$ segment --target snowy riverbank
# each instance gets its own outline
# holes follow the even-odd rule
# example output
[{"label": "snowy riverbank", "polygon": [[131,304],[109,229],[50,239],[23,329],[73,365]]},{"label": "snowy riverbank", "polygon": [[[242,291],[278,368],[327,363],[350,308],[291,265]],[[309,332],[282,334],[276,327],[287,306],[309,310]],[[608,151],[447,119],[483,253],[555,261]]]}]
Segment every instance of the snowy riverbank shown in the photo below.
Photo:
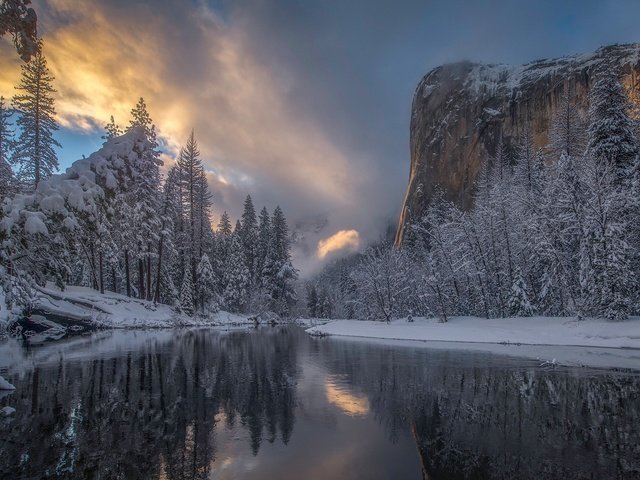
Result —
[{"label": "snowy riverbank", "polygon": [[[231,313],[224,311],[202,315],[189,316],[178,312],[170,306],[133,298],[111,292],[100,293],[90,288],[70,286],[63,291],[48,284],[47,288],[40,288],[34,303],[34,313],[28,322],[35,324],[34,330],[39,333],[31,340],[36,341],[61,338],[70,330],[79,331],[98,328],[163,328],[197,326],[226,326],[253,325],[253,321],[249,319],[249,315]],[[9,321],[9,315],[6,309],[4,298],[0,298],[2,305],[0,309],[0,325]]]},{"label": "snowy riverbank", "polygon": [[495,319],[486,319],[471,317],[453,317],[446,323],[440,323],[435,319],[416,318],[412,323],[405,319],[395,320],[390,323],[352,320],[337,320],[307,329],[308,334],[375,339],[389,341],[412,341],[427,342],[430,347],[489,351],[518,356],[522,356],[572,365],[588,365],[602,367],[616,367],[640,369],[640,317],[635,317],[623,322],[612,322],[595,319],[578,320],[566,317],[542,317]]}]

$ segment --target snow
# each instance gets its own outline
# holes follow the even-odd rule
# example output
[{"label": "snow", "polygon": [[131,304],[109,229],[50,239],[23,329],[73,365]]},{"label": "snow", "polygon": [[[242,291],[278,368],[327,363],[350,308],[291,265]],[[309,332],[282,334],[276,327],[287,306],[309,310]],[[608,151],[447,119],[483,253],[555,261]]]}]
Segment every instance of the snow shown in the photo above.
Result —
[{"label": "snow", "polygon": [[15,386],[3,378],[5,377],[0,376],[0,390],[15,390]]},{"label": "snow", "polygon": [[15,408],[8,406],[6,406],[1,409],[0,410],[0,414],[3,416],[10,416],[14,414],[16,410],[15,409]]},{"label": "snow", "polygon": [[383,322],[348,320],[336,320],[323,325],[310,328],[305,331],[312,335],[325,335],[374,339],[429,342],[428,347],[481,350],[500,351],[510,355],[544,359],[549,363],[588,365],[603,367],[619,367],[640,369],[640,317],[633,317],[626,321],[617,322],[595,319],[578,320],[566,317],[540,317],[489,319],[470,317],[452,317],[444,324],[435,319],[417,318],[412,323],[403,318],[389,323]]},{"label": "snow", "polygon": [[149,301],[133,298],[107,291],[103,294],[88,287],[69,286],[63,291],[49,283],[46,288],[40,288],[38,298],[35,303],[35,308],[53,314],[64,316],[71,319],[88,321],[100,327],[109,328],[164,328],[188,326],[219,326],[254,325],[247,314],[238,314],[222,311],[204,316],[195,315],[189,316],[178,313],[170,306]]}]

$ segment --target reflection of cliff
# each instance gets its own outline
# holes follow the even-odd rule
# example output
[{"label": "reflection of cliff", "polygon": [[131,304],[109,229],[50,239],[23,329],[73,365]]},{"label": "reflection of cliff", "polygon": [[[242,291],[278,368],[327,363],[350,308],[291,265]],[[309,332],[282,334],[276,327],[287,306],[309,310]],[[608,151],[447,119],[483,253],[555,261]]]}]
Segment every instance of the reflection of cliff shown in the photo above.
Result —
[{"label": "reflection of cliff", "polygon": [[579,373],[535,368],[513,368],[476,363],[491,357],[478,356],[458,365],[462,353],[453,357],[448,352],[402,349],[373,345],[336,342],[329,347],[333,373],[345,376],[357,389],[366,393],[374,413],[392,435],[400,428],[411,428],[423,463],[423,476],[432,479],[610,479],[640,479],[640,401],[640,377],[613,373]]},{"label": "reflection of cliff", "polygon": [[274,340],[267,343],[257,335],[229,334],[201,331],[184,333],[185,338],[163,347],[151,343],[135,352],[84,362],[65,361],[28,371],[18,384],[18,389],[11,397],[11,403],[20,411],[32,414],[19,416],[11,423],[0,424],[0,478],[38,478],[41,472],[48,471],[53,478],[155,478],[180,479],[207,478],[215,460],[215,439],[213,433],[216,419],[222,419],[230,425],[239,424],[250,433],[251,447],[256,454],[263,440],[288,442],[294,425],[295,384],[298,378],[296,340],[289,331],[264,332]]}]

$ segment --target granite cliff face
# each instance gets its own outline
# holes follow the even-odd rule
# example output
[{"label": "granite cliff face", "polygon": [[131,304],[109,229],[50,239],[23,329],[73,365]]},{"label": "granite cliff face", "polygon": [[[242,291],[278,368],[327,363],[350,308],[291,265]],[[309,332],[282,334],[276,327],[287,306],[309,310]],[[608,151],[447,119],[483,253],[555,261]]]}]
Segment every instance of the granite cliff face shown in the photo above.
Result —
[{"label": "granite cliff face", "polygon": [[435,68],[421,80],[414,95],[410,128],[410,146],[411,158],[410,177],[396,235],[396,245],[402,242],[405,224],[422,217],[430,202],[435,189],[439,186],[448,198],[464,209],[470,207],[475,180],[483,159],[494,155],[501,135],[507,148],[516,144],[524,126],[527,121],[537,147],[544,147],[547,143],[550,122],[566,89],[585,115],[588,109],[588,91],[593,73],[600,68],[613,68],[619,70],[625,85],[634,95],[640,88],[640,44],[605,46],[593,53],[533,62],[522,66],[488,65],[465,62],[450,64]]}]

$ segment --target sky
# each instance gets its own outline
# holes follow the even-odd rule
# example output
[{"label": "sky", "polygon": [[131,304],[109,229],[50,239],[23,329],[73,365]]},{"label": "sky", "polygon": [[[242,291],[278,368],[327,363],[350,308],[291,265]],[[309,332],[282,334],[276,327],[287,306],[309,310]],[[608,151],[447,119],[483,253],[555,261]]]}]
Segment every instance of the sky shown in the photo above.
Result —
[{"label": "sky", "polygon": [[[440,64],[460,60],[519,64],[538,59],[591,51],[605,44],[640,41],[640,1],[570,1],[352,0],[34,0],[45,54],[55,79],[57,117],[62,127],[57,136],[63,147],[59,154],[61,168],[101,147],[102,127],[113,114],[117,123],[127,126],[130,110],[142,95],[159,132],[168,165],[194,128],[214,197],[214,221],[225,209],[236,219],[246,195],[250,193],[257,207],[281,205],[292,227],[300,232],[295,258],[298,267],[308,273],[336,255],[362,248],[396,224],[409,172],[409,124],[413,91],[423,75]],[[10,99],[20,76],[20,61],[6,37],[0,43],[0,94]]]}]

